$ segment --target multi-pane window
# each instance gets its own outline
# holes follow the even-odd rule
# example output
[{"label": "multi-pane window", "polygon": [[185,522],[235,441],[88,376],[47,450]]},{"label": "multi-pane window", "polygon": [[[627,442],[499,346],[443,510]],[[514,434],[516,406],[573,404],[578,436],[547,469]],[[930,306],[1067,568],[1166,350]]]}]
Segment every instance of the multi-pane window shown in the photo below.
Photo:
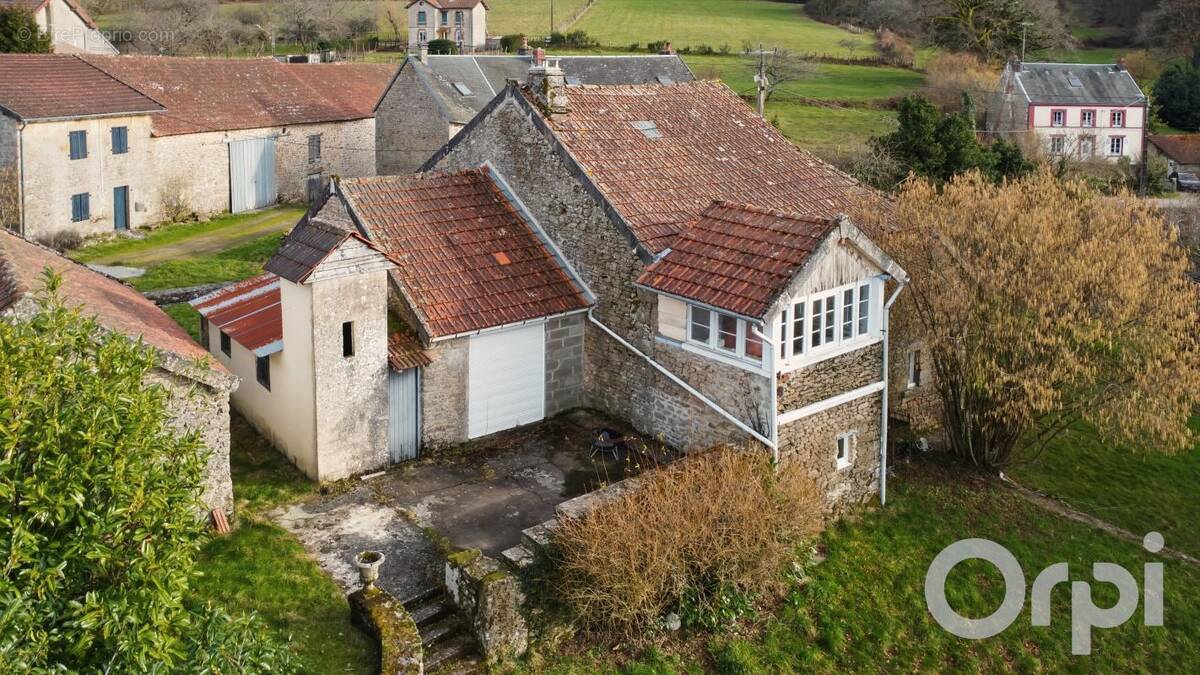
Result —
[{"label": "multi-pane window", "polygon": [[788,306],[781,314],[779,338],[781,359],[786,360],[796,358],[809,354],[817,355],[822,351],[869,336],[872,329],[873,299],[872,282],[863,282],[826,292],[814,297],[801,299]]},{"label": "multi-pane window", "polygon": [[310,163],[319,161],[321,158],[321,145],[322,137],[320,134],[308,135],[308,159]]},{"label": "multi-pane window", "polygon": [[1124,137],[1111,137],[1109,143],[1109,154],[1114,155],[1122,155],[1124,151]]},{"label": "multi-pane window", "polygon": [[777,344],[779,350],[778,357],[781,361],[786,358],[787,352],[788,333],[789,323],[789,311],[785,308],[781,313],[780,330]]},{"label": "multi-pane window", "polygon": [[858,290],[859,294],[858,299],[858,321],[857,334],[861,336],[867,334],[869,328],[870,310],[870,284],[861,284]]},{"label": "multi-pane window", "polygon": [[814,300],[811,304],[811,339],[810,344],[813,349],[833,341],[835,336],[836,304],[837,294]]},{"label": "multi-pane window", "polygon": [[69,156],[71,160],[83,159],[87,157],[87,140],[86,131],[73,131],[69,132]]},{"label": "multi-pane window", "polygon": [[1095,120],[1096,112],[1093,110],[1084,110],[1081,114],[1081,126],[1086,127],[1095,127]]},{"label": "multi-pane window", "polygon": [[1052,136],[1050,139],[1050,152],[1055,155],[1061,155],[1065,153],[1066,149],[1066,138],[1063,136]]},{"label": "multi-pane window", "polygon": [[426,15],[426,11],[418,11],[417,16],[417,21],[418,25],[423,26],[427,24]]},{"label": "multi-pane window", "polygon": [[725,313],[689,305],[689,341],[726,354],[760,364],[763,358],[763,342],[746,320]]},{"label": "multi-pane window", "polygon": [[112,154],[124,154],[128,152],[128,128],[124,126],[111,127],[111,132]]},{"label": "multi-pane window", "polygon": [[78,222],[90,219],[90,197],[89,193],[81,193],[72,195],[71,200],[72,222]]},{"label": "multi-pane window", "polygon": [[449,19],[447,10],[441,10],[440,15],[441,21],[443,24],[448,23]]},{"label": "multi-pane window", "polygon": [[791,343],[791,354],[802,354],[805,350],[805,324],[806,314],[804,301],[793,305],[793,329]]},{"label": "multi-pane window", "polygon": [[1061,127],[1065,126],[1066,116],[1066,110],[1053,110],[1051,113],[1051,122],[1053,127]]},{"label": "multi-pane window", "polygon": [[1120,128],[1125,126],[1125,118],[1124,111],[1117,110],[1111,112],[1111,126],[1115,128]]}]

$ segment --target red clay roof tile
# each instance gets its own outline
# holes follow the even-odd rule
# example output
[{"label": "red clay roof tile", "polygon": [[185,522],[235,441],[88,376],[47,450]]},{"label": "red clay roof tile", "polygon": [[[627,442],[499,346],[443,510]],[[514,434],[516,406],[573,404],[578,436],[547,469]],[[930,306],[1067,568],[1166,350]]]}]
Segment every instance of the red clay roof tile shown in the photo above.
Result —
[{"label": "red clay roof tile", "polygon": [[162,111],[163,107],[155,101],[74,55],[38,54],[0,54],[0,106],[25,120],[47,119],[69,117],[139,113]]},{"label": "red clay roof tile", "polygon": [[[373,177],[341,181],[341,190],[372,238],[398,266],[394,274],[420,316],[431,338],[468,332],[585,308],[588,303],[578,288],[515,209],[508,202],[484,170],[471,170],[453,174]],[[497,253],[509,259],[507,264],[498,260]]]},{"label": "red clay roof tile", "polygon": [[1149,135],[1149,141],[1153,144],[1164,154],[1179,164],[1200,164],[1200,135],[1187,135],[1178,134],[1174,135]]},{"label": "red clay roof tile", "polygon": [[431,360],[415,337],[404,333],[392,333],[389,339],[388,349],[389,363],[392,369],[399,371],[417,367],[422,367],[430,364]]},{"label": "red clay roof tile", "polygon": [[772,303],[835,226],[835,221],[767,210],[745,205],[717,202],[705,210],[696,221],[681,232],[666,255],[648,267],[637,282],[658,291],[692,300],[747,317],[762,318]]}]

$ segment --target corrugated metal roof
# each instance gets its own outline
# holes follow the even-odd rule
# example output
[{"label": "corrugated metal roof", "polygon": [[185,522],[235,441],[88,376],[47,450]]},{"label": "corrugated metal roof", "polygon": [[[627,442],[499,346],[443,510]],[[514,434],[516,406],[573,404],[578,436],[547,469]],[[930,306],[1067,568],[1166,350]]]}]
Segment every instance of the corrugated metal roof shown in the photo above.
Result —
[{"label": "corrugated metal roof", "polygon": [[256,351],[282,341],[282,321],[279,277],[272,273],[266,273],[229,286],[197,299],[190,303],[202,316],[209,320],[221,331],[250,351]]}]

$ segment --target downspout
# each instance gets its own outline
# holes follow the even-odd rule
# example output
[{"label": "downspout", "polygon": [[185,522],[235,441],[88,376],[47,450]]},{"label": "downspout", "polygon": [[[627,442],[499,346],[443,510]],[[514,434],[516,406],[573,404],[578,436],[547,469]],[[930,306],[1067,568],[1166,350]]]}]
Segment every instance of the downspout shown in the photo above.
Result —
[{"label": "downspout", "polygon": [[25,179],[24,164],[24,131],[29,124],[23,120],[18,130],[18,170],[19,174],[17,183],[18,197],[18,211],[19,229],[20,233],[23,237],[27,236],[26,229],[26,218],[24,180]]},{"label": "downspout", "polygon": [[590,321],[622,345],[640,357],[657,370],[691,394],[734,425],[772,450],[773,456],[777,455],[777,445],[772,439],[765,437],[750,427],[663,366],[638,349],[600,321],[594,315],[594,307],[588,309],[587,315]]},{"label": "downspout", "polygon": [[771,441],[772,459],[773,464],[778,467],[780,459],[778,445],[778,426],[777,387],[778,370],[775,363],[778,353],[778,345],[764,334],[755,324],[748,324],[750,329],[766,345],[770,348],[769,384],[770,426],[769,432]]},{"label": "downspout", "polygon": [[879,488],[881,505],[886,505],[886,486],[887,466],[889,386],[889,335],[890,309],[906,285],[904,281],[900,283],[885,304],[882,319],[883,352],[882,359],[882,378],[883,384],[882,399],[880,443],[880,467]]}]

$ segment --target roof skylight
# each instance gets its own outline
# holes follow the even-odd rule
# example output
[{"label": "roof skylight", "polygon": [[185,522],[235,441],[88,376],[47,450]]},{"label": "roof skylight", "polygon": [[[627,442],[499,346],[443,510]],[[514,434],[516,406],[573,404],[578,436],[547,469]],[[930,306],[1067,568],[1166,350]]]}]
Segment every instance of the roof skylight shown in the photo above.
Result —
[{"label": "roof skylight", "polygon": [[462,82],[454,82],[453,85],[460,94],[464,96],[470,96],[474,94],[468,86]]},{"label": "roof skylight", "polygon": [[651,121],[634,121],[630,124],[635,128],[642,132],[647,138],[652,139],[661,138],[662,134],[658,129],[655,122]]}]

